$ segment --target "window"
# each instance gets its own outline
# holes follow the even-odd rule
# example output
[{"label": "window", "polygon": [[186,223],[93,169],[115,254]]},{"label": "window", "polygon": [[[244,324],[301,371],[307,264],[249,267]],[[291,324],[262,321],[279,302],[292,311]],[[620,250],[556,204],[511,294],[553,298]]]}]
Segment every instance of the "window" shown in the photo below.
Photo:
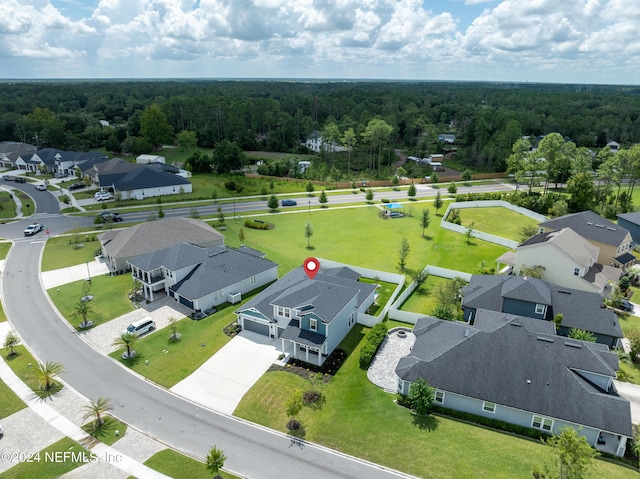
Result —
[{"label": "window", "polygon": [[252,285],[256,284],[256,277],[255,275],[250,277],[250,284]]},{"label": "window", "polygon": [[310,330],[313,331],[317,331],[317,320],[312,318],[310,320]]},{"label": "window", "polygon": [[286,318],[290,318],[291,316],[291,309],[289,308],[284,308],[284,317]]},{"label": "window", "polygon": [[495,413],[496,406],[495,403],[485,401],[484,400],[482,409],[486,412]]},{"label": "window", "polygon": [[443,391],[436,390],[434,394],[434,401],[438,403],[443,403],[445,394]]},{"label": "window", "polygon": [[284,317],[284,308],[279,306],[277,308],[277,315],[281,317]]},{"label": "window", "polygon": [[535,313],[538,314],[542,315],[545,313],[546,307],[545,305],[541,304],[536,304],[535,309]]},{"label": "window", "polygon": [[546,431],[551,431],[552,429],[553,424],[553,420],[539,416],[533,416],[532,425],[532,427]]},{"label": "window", "polygon": [[573,273],[574,276],[580,276],[580,270],[581,272],[580,268],[576,268],[578,267],[574,268]]}]

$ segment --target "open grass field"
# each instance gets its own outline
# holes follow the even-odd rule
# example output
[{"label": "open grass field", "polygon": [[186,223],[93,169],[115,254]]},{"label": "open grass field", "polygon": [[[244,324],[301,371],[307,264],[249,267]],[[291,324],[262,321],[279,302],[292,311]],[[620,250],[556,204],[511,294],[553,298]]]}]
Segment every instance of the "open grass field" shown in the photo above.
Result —
[{"label": "open grass field", "polygon": [[448,279],[432,275],[430,275],[420,288],[415,290],[401,306],[400,309],[404,311],[413,312],[427,315],[431,315],[431,314],[437,305],[437,300],[433,293],[434,289],[440,284],[449,281]]},{"label": "open grass field", "polygon": [[[384,392],[369,382],[364,371],[358,366],[358,354],[366,329],[357,325],[345,339],[340,347],[351,354],[334,378],[323,387],[327,402],[322,410],[316,411],[305,408],[300,416],[308,440],[424,478],[434,479],[467,478],[501,478],[530,477],[533,466],[545,463],[550,457],[550,450],[539,442],[472,425],[441,416],[417,417],[393,402],[396,396]],[[284,404],[296,389],[305,388],[304,380],[296,375],[284,372],[267,372],[245,396],[233,414],[284,432],[287,419]],[[623,478],[640,477],[636,471],[598,460],[592,477]]]},{"label": "open grass field", "polygon": [[498,207],[485,207],[481,208],[467,208],[459,210],[463,226],[468,227],[473,221],[474,225],[474,229],[502,237],[517,241],[521,240],[520,229],[525,226],[534,226],[538,224],[535,220],[506,208]]},{"label": "open grass field", "polygon": [[[155,470],[175,479],[189,478],[190,479],[211,479],[212,475],[207,469],[204,463],[170,449],[165,449],[155,454],[147,460],[144,464]],[[223,471],[218,474],[225,479],[241,479],[236,476]]]},{"label": "open grass field", "polygon": [[[88,314],[87,319],[93,321],[96,326],[134,310],[134,306],[127,296],[132,288],[132,277],[126,274],[117,276],[97,276],[92,278],[92,287],[89,293],[95,297],[91,302],[92,313]],[[47,293],[61,314],[75,327],[83,321],[82,317],[72,318],[74,307],[83,295],[82,285],[86,282],[83,280],[48,289]]]},{"label": "open grass field", "polygon": [[[26,405],[4,382],[0,380],[0,419],[7,417],[17,412],[26,407]],[[6,357],[7,350],[2,349],[3,358]]]},{"label": "open grass field", "polygon": [[[439,228],[440,217],[433,214],[435,210],[430,202],[414,205],[412,217],[382,220],[378,215],[380,210],[373,206],[346,209],[332,208],[312,211],[311,215],[303,213],[289,214],[280,213],[266,214],[257,218],[274,224],[275,228],[271,230],[255,230],[244,227],[245,245],[267,253],[267,258],[280,264],[280,276],[301,264],[307,257],[314,256],[385,271],[397,272],[398,250],[403,238],[407,238],[411,247],[406,269],[415,270],[429,264],[476,273],[481,262],[493,263],[498,256],[505,252],[506,248],[474,239],[472,246],[467,245],[464,236]],[[243,220],[226,220],[226,243],[232,246],[239,246],[238,231],[244,224]],[[430,208],[432,223],[426,231],[427,239],[422,238],[418,217],[422,208]],[[304,234],[307,221],[311,223],[314,232],[310,242],[312,249],[307,249],[307,239]]]},{"label": "open grass field", "polygon": [[189,375],[199,367],[227,343],[230,339],[223,331],[226,326],[235,321],[236,315],[232,313],[257,293],[245,296],[241,303],[233,305],[226,303],[218,308],[216,313],[199,321],[194,321],[188,318],[180,319],[177,323],[177,330],[182,336],[179,342],[169,342],[170,330],[165,328],[139,340],[134,347],[138,354],[132,359],[122,359],[121,355],[124,350],[114,352],[110,356],[142,375],[165,387],[170,388]]},{"label": "open grass field", "polygon": [[55,237],[47,240],[42,259],[41,271],[49,271],[89,262],[94,260],[96,251],[100,249],[100,243],[96,238],[95,234],[78,233],[77,235],[63,236]]},{"label": "open grass field", "polygon": [[[35,479],[55,479],[72,470],[84,464],[81,458],[86,457],[87,463],[91,454],[76,442],[69,438],[63,438],[39,452],[39,460],[34,460],[31,462],[23,462],[17,464],[0,475],[0,479],[22,479],[26,478]],[[55,460],[55,452],[59,454],[61,459]],[[37,451],[29,451],[35,454]],[[67,453],[67,457],[62,455]]]}]

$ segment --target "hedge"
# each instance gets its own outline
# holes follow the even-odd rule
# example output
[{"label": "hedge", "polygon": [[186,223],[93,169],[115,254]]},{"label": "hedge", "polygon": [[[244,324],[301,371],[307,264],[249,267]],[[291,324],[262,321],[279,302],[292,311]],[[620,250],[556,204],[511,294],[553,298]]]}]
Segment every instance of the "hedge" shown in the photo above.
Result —
[{"label": "hedge", "polygon": [[368,368],[385,338],[388,332],[388,326],[384,323],[378,323],[367,333],[366,342],[362,347],[360,351],[359,363],[361,368]]}]

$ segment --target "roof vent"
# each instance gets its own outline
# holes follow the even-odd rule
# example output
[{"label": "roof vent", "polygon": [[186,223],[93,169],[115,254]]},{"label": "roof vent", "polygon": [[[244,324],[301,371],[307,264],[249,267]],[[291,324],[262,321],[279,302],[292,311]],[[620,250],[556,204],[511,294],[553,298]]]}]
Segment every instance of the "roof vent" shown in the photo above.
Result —
[{"label": "roof vent", "polygon": [[516,322],[511,322],[510,325],[519,327],[523,326],[520,323]]},{"label": "roof vent", "polygon": [[527,384],[531,384],[531,380],[529,379],[527,379]]},{"label": "roof vent", "polygon": [[604,225],[596,224],[595,225],[595,226],[601,228],[605,228],[605,227]]},{"label": "roof vent", "polygon": [[606,229],[612,231],[616,231],[616,228],[610,227],[606,227]]},{"label": "roof vent", "polygon": [[558,290],[558,293],[565,294],[569,294],[567,295],[573,294],[569,291],[565,290]]},{"label": "roof vent", "polygon": [[587,222],[588,225],[593,225],[593,222]]},{"label": "roof vent", "polygon": [[552,343],[554,342],[552,338],[543,336],[537,336],[537,340],[545,342]]},{"label": "roof vent", "polygon": [[582,347],[582,345],[577,343],[569,342],[564,342],[565,346],[571,347],[579,349],[583,348]]}]

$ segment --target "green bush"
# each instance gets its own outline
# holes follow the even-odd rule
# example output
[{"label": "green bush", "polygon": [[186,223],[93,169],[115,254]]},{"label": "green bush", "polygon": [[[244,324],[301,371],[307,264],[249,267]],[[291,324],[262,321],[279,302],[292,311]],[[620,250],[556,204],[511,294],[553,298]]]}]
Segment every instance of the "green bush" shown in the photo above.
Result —
[{"label": "green bush", "polygon": [[390,203],[390,200],[386,198],[382,198],[381,201],[383,203]]},{"label": "green bush", "polygon": [[378,323],[367,333],[366,342],[362,347],[360,352],[359,361],[360,367],[367,368],[371,363],[380,346],[387,335],[388,331],[388,326],[384,323]]},{"label": "green bush", "polygon": [[267,230],[269,227],[268,223],[258,220],[245,219],[244,226],[248,228],[260,230]]}]

